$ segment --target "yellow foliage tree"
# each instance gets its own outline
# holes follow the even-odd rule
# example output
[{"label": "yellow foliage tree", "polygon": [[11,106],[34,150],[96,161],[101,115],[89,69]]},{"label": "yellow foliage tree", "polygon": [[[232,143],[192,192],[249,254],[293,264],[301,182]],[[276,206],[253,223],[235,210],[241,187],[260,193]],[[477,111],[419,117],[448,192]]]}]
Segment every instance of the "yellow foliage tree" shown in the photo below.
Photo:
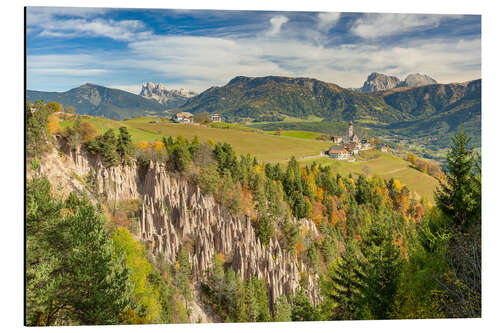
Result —
[{"label": "yellow foliage tree", "polygon": [[59,103],[55,102],[49,102],[48,104],[47,102],[47,107],[53,112],[60,112],[62,109],[61,105]]},{"label": "yellow foliage tree", "polygon": [[262,169],[261,165],[258,164],[254,166],[254,173],[259,174],[261,174]]},{"label": "yellow foliage tree", "polygon": [[398,192],[401,192],[402,188],[402,184],[401,183],[398,179],[394,179],[393,184],[393,186],[392,184],[394,190]]},{"label": "yellow foliage tree", "polygon": [[407,159],[410,163],[415,164],[416,164],[416,157],[413,153],[409,153],[407,157]]},{"label": "yellow foliage tree", "polygon": [[142,151],[143,152],[145,152],[149,149],[150,145],[147,141],[141,141],[136,144],[136,147]]},{"label": "yellow foliage tree", "polygon": [[92,124],[86,121],[82,121],[79,126],[78,131],[81,135],[84,142],[85,141],[86,142],[91,140],[98,135],[98,133],[92,125]]},{"label": "yellow foliage tree", "polygon": [[50,135],[52,135],[60,130],[60,126],[58,118],[54,114],[50,114],[48,117],[48,121],[47,125]]},{"label": "yellow foliage tree", "polygon": [[141,310],[141,315],[131,310],[128,314],[130,323],[155,323],[159,322],[161,309],[161,305],[159,295],[159,290],[155,289],[153,285],[149,282],[148,278],[152,270],[151,264],[147,261],[144,246],[133,238],[127,229],[121,227],[116,229],[113,235],[113,242],[115,249],[116,258],[124,257],[126,265],[130,272],[130,278],[132,285],[132,304]]},{"label": "yellow foliage tree", "polygon": [[153,149],[157,151],[158,152],[162,152],[162,151],[165,147],[164,143],[160,141],[155,141],[153,145]]}]

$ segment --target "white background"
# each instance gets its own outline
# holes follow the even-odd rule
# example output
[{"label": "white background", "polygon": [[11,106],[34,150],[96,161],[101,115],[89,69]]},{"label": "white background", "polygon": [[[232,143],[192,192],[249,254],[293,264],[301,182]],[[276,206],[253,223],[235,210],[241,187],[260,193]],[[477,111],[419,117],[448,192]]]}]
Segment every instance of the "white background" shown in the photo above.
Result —
[{"label": "white background", "polygon": [[449,14],[482,14],[482,74],[483,82],[482,131],[483,173],[483,319],[447,320],[410,320],[343,322],[229,324],[166,325],[50,328],[49,330],[58,332],[95,330],[101,332],[159,331],[180,332],[200,331],[207,332],[287,331],[292,332],[423,332],[427,333],[440,331],[455,332],[481,332],[500,331],[499,276],[500,237],[498,216],[500,192],[498,173],[499,131],[496,124],[500,121],[500,75],[499,68],[500,58],[499,49],[500,15],[496,1],[478,0],[430,0],[406,1],[375,0],[323,1],[319,0],[285,1],[256,0],[241,2],[224,0],[197,1],[191,0],[177,1],[129,0],[83,1],[79,0],[55,1],[24,1],[3,0],[0,9],[1,20],[0,61],[2,68],[0,79],[0,129],[2,152],[0,163],[0,187],[1,191],[0,232],[1,255],[0,268],[0,326],[4,332],[23,330],[47,330],[43,328],[23,328],[23,190],[23,129],[24,45],[23,6],[70,6],[151,8],[271,10],[357,12],[432,13]]}]

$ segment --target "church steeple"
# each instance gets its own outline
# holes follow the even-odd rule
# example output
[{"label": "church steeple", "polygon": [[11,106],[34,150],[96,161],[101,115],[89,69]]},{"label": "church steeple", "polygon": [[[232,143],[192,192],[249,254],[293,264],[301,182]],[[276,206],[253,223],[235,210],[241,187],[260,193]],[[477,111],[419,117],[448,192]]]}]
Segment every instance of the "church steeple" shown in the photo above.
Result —
[{"label": "church steeple", "polygon": [[348,137],[350,141],[351,139],[352,141],[354,134],[353,124],[351,120],[349,123]]}]

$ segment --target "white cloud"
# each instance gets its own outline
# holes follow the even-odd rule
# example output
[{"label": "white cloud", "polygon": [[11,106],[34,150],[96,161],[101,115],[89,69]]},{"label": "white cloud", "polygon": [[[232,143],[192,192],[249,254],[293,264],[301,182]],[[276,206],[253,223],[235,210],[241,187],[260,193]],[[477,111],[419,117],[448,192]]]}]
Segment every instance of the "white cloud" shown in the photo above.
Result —
[{"label": "white cloud", "polygon": [[27,7],[27,26],[35,26],[42,25],[50,21],[54,20],[57,16],[62,17],[68,17],[87,18],[94,17],[97,15],[101,15],[106,13],[109,10],[105,8],[77,7]]},{"label": "white cloud", "polygon": [[66,38],[82,36],[102,37],[106,37],[117,40],[128,41],[147,38],[152,35],[151,31],[148,31],[142,21],[134,20],[122,20],[118,21],[110,19],[104,19],[95,16],[105,13],[105,9],[79,8],[59,8],[29,7],[27,14],[27,24],[31,32],[39,29],[39,36],[62,37]]},{"label": "white cloud", "polygon": [[[144,23],[132,20],[120,21],[107,20],[83,12],[74,17],[56,21],[47,21],[43,34],[81,35],[104,36],[128,42],[128,49],[95,54],[45,55],[28,55],[28,87],[33,81],[39,86],[54,86],[60,82],[66,87],[76,86],[86,82],[100,83],[137,93],[143,80],[154,80],[147,76],[152,75],[170,88],[187,87],[200,92],[214,85],[223,85],[237,75],[260,76],[274,75],[310,77],[338,84],[344,87],[360,87],[370,72],[377,71],[404,78],[408,73],[418,72],[428,74],[440,82],[458,82],[480,77],[481,45],[480,39],[466,40],[449,39],[443,40],[417,40],[393,46],[369,43],[346,44],[329,46],[322,42],[326,31],[335,25],[341,17],[339,13],[319,13],[315,24],[300,31],[301,35],[287,26],[282,29],[288,18],[282,15],[271,17],[271,28],[256,36],[235,38],[172,35],[162,36],[154,35],[146,29]],[[440,16],[430,15],[416,15],[375,14],[364,16],[353,24],[352,31],[365,38],[374,38],[439,24]]]},{"label": "white cloud", "polygon": [[363,38],[369,39],[393,35],[419,29],[437,27],[443,18],[451,16],[449,15],[445,15],[403,14],[366,14],[357,19],[351,28],[351,32]]},{"label": "white cloud", "polygon": [[270,30],[267,31],[267,35],[270,36],[274,36],[279,34],[281,29],[281,26],[287,22],[288,22],[288,18],[282,15],[278,15],[280,16],[275,16],[270,19],[271,26]]},{"label": "white cloud", "polygon": [[323,31],[327,31],[331,28],[337,23],[341,16],[341,13],[325,12],[323,12],[318,14],[318,20],[317,25],[319,30]]},{"label": "white cloud", "polygon": [[177,36],[179,37],[159,37],[149,40],[130,43],[133,56],[126,60],[127,65],[159,72],[165,75],[165,83],[175,78],[183,78],[184,82],[197,85],[182,84],[201,91],[213,85],[223,85],[237,75],[254,76],[276,75],[313,77],[324,81],[336,83],[344,87],[359,87],[371,71],[379,71],[403,77],[410,73],[419,72],[428,74],[440,82],[463,81],[480,76],[480,69],[477,65],[480,60],[481,47],[479,39],[468,41],[447,40],[421,41],[405,46],[386,47],[360,44],[329,47],[314,45],[295,40],[271,39],[262,37],[231,40],[221,38]]}]

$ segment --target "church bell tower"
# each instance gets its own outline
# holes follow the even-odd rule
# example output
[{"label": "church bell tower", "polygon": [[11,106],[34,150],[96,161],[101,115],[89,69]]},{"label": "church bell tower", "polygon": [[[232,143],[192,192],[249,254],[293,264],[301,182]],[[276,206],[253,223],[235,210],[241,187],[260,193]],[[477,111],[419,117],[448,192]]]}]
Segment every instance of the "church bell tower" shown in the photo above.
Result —
[{"label": "church bell tower", "polygon": [[354,135],[354,132],[352,120],[349,124],[348,135],[349,140],[353,140],[352,139]]}]

